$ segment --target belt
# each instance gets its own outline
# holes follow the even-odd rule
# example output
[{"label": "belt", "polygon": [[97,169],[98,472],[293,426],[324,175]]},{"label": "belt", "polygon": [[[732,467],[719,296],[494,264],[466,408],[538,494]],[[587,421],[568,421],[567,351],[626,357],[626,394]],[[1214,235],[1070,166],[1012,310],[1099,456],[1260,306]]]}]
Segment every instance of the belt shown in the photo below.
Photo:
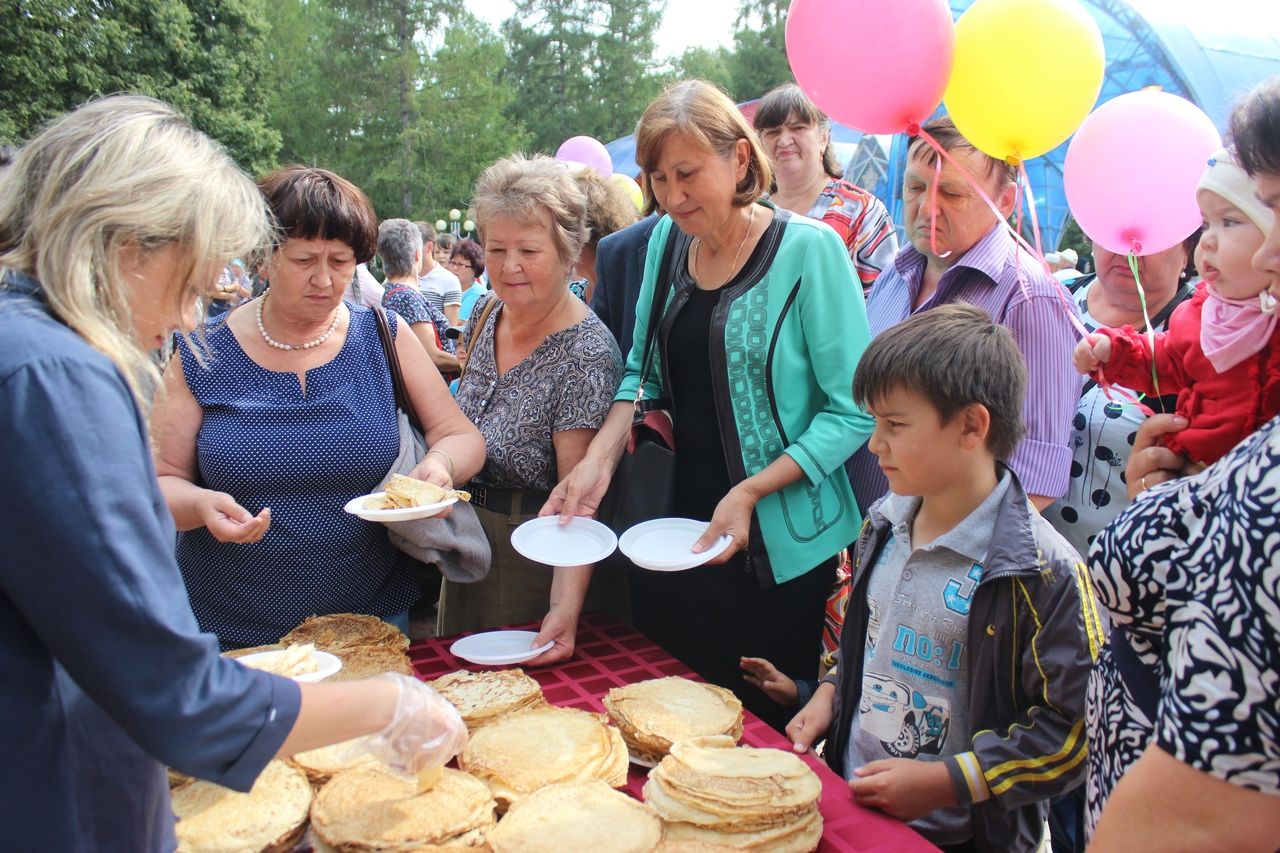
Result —
[{"label": "belt", "polygon": [[466,487],[471,494],[471,504],[475,507],[501,514],[514,515],[536,514],[549,498],[549,492],[542,491],[505,489],[480,485],[473,482]]}]

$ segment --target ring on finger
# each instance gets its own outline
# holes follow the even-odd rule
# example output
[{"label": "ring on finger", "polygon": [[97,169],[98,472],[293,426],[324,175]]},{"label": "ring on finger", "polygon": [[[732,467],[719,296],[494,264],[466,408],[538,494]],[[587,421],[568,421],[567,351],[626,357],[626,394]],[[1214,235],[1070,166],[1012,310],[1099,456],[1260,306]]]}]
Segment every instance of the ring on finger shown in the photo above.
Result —
[{"label": "ring on finger", "polygon": [[1140,478],[1140,486],[1142,490],[1146,490],[1148,488],[1148,484],[1146,482],[1145,475]]}]

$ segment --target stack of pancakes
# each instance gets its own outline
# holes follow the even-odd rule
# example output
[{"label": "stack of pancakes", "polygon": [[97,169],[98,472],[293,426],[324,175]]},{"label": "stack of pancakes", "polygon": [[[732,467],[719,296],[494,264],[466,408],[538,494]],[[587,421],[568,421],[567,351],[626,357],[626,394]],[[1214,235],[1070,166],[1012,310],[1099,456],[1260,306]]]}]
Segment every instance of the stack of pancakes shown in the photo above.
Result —
[{"label": "stack of pancakes", "polygon": [[540,685],[519,668],[506,670],[479,672],[455,671],[427,683],[455,706],[471,734],[501,716],[509,713],[546,704]]},{"label": "stack of pancakes", "polygon": [[667,844],[672,850],[699,844],[721,848],[790,853],[806,853],[817,848],[822,834],[822,819],[817,808],[822,786],[817,776],[797,755],[780,750],[736,746],[727,735],[678,741],[650,775],[643,789],[646,802],[665,822]]},{"label": "stack of pancakes", "polygon": [[489,790],[482,782],[462,772],[445,769],[439,781],[429,790],[419,794],[415,782],[378,767],[362,767],[336,774],[317,794],[310,814],[316,851],[423,850],[486,850],[485,836],[495,825],[495,803]]},{"label": "stack of pancakes", "polygon": [[223,653],[228,657],[236,658],[253,653],[284,649],[293,644],[311,644],[340,658],[343,663],[342,669],[325,681],[343,681],[365,679],[388,671],[413,676],[414,672],[406,651],[410,640],[395,627],[374,616],[349,613],[311,616],[280,639],[279,643],[239,649]]},{"label": "stack of pancakes", "polygon": [[628,764],[626,747],[618,730],[608,725],[604,716],[577,709],[546,706],[507,714],[475,732],[459,759],[459,766],[488,784],[502,810],[538,789],[554,783],[601,780],[616,788],[626,785]]},{"label": "stack of pancakes", "polygon": [[280,761],[272,761],[267,765],[249,793],[239,793],[206,781],[193,781],[180,785],[172,791],[172,808],[178,820],[176,831],[179,851],[194,853],[217,853],[248,850],[281,853],[292,850],[303,837],[312,800],[312,790],[302,772]]},{"label": "stack of pancakes", "polygon": [[662,822],[649,808],[600,781],[550,785],[538,790],[514,805],[488,837],[488,842],[494,853],[562,853],[569,850],[602,851],[613,853],[650,853],[660,843],[663,833]]},{"label": "stack of pancakes", "polygon": [[743,711],[741,703],[731,691],[717,686],[673,676],[639,682],[610,690],[602,701],[610,717],[619,729],[633,757],[652,765],[662,760],[674,742],[700,736],[727,735],[736,742],[743,733]]},{"label": "stack of pancakes", "polygon": [[356,746],[363,738],[353,740],[296,754],[286,760],[304,772],[313,787],[318,788],[324,785],[336,774],[353,768],[379,764],[376,758]]}]

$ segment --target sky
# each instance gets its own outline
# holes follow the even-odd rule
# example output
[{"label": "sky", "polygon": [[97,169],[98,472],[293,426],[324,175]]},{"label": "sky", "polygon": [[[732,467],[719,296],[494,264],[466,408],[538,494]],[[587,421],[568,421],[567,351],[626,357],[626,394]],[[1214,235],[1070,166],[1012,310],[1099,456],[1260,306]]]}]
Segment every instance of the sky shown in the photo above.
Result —
[{"label": "sky", "polygon": [[[680,55],[690,46],[712,47],[732,47],[732,34],[739,0],[667,0],[667,14],[658,31],[656,38],[656,56],[661,59]],[[515,5],[509,0],[466,0],[465,5],[467,9],[496,28],[501,22],[512,14]]]}]

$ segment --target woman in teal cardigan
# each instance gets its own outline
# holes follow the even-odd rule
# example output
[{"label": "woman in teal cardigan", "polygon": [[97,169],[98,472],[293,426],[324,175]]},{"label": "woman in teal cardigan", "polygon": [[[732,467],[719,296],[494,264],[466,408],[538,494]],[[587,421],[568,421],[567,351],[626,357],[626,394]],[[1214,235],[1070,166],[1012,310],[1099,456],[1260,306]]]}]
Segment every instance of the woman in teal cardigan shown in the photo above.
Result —
[{"label": "woman in teal cardigan", "polygon": [[[793,679],[816,678],[825,600],[834,582],[836,553],[856,538],[861,519],[842,463],[871,435],[873,423],[852,400],[852,375],[870,337],[862,295],[843,244],[829,227],[758,201],[770,184],[769,164],[743,116],[722,91],[702,81],[686,81],[670,87],[648,107],[637,130],[637,155],[649,208],[666,212],[651,236],[627,371],[608,418],[583,459],[555,490],[543,514],[594,515],[622,455],[641,378],[641,364],[651,323],[658,322],[655,364],[647,371],[644,399],[667,399],[673,415],[677,464],[674,514],[711,523],[695,550],[702,550],[724,533],[734,539],[729,549],[702,567],[679,573],[632,572],[632,605],[636,626],[704,677],[735,691],[749,708],[781,730],[787,714],[741,678],[740,656],[766,657]],[[659,318],[648,316],[659,285],[669,291]]]}]

